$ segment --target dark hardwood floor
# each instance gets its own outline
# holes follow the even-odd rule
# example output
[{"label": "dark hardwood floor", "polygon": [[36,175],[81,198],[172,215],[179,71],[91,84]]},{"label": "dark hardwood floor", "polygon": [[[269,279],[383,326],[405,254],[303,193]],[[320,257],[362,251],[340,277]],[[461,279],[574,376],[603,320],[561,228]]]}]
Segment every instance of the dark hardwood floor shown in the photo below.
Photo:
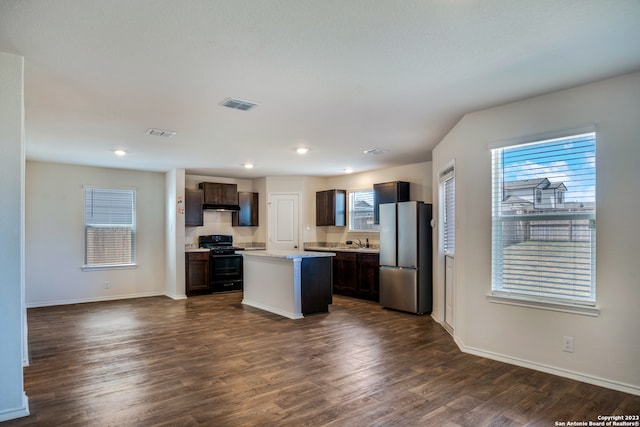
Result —
[{"label": "dark hardwood floor", "polygon": [[597,421],[597,415],[636,414],[640,411],[640,397],[618,392],[462,353],[445,331],[428,316],[416,316],[380,308],[376,303],[335,296],[330,313],[316,314],[300,320],[291,320],[240,304],[242,293],[198,296],[179,301],[161,297],[28,309],[30,365],[25,371],[25,384],[32,416],[6,422],[6,426],[326,426],[554,426],[556,421]]}]

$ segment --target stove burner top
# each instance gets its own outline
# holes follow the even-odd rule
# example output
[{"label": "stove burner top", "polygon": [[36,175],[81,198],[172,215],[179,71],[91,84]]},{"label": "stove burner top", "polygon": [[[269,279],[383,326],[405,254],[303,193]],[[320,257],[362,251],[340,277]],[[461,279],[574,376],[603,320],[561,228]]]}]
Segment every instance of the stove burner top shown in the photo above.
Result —
[{"label": "stove burner top", "polygon": [[235,251],[240,249],[233,246],[233,239],[231,235],[207,235],[199,237],[199,248],[210,248],[210,255],[226,255],[235,254]]},{"label": "stove burner top", "polygon": [[235,254],[235,251],[239,248],[231,247],[213,247],[211,248],[210,249],[210,254],[213,255],[224,255]]}]

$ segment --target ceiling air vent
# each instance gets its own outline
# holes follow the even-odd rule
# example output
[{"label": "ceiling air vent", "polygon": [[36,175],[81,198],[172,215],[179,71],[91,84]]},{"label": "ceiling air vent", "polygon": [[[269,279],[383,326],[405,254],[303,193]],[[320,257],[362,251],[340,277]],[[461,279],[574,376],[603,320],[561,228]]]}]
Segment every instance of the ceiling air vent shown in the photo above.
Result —
[{"label": "ceiling air vent", "polygon": [[249,101],[232,98],[226,98],[220,105],[230,108],[245,111],[247,111],[257,106],[257,104]]},{"label": "ceiling air vent", "polygon": [[154,136],[160,136],[168,138],[174,137],[173,136],[177,133],[174,131],[159,129],[151,128],[146,131],[147,134]]}]

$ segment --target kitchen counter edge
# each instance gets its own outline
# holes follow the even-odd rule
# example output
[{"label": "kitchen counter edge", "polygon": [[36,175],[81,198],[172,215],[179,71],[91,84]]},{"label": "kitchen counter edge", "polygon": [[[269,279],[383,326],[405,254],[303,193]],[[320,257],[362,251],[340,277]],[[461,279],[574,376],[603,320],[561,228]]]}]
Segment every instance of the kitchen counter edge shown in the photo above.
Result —
[{"label": "kitchen counter edge", "polygon": [[379,254],[379,249],[373,248],[347,248],[335,247],[313,246],[308,246],[304,248],[307,251],[330,252],[344,252],[367,253]]},{"label": "kitchen counter edge", "polygon": [[335,253],[331,252],[323,252],[301,251],[273,250],[254,250],[256,251],[243,252],[242,255],[246,257],[247,256],[265,257],[274,258],[284,259],[307,258],[311,258],[328,257],[335,256]]}]

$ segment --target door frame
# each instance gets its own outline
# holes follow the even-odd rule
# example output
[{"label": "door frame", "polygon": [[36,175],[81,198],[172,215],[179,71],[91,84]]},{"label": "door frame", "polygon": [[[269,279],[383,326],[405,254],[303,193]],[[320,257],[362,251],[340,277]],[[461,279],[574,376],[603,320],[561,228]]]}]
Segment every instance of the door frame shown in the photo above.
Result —
[{"label": "door frame", "polygon": [[[444,201],[444,183],[452,178],[455,179],[456,170],[454,158],[443,166],[438,172],[438,232],[438,250],[436,259],[434,261],[438,263],[438,267],[437,284],[439,297],[442,309],[442,313],[440,321],[444,328],[453,336],[455,328],[457,315],[456,292],[457,281],[456,276],[457,267],[455,261],[455,253],[446,253],[444,249],[444,211],[446,208]],[[447,257],[451,258],[453,265],[452,271],[453,277],[449,277],[452,281],[452,287],[451,292],[447,292],[447,267],[446,263]],[[450,324],[447,320],[447,303],[450,302],[453,313]],[[456,205],[455,198],[455,180],[454,183],[454,210]],[[454,234],[457,222],[454,216]]]}]

